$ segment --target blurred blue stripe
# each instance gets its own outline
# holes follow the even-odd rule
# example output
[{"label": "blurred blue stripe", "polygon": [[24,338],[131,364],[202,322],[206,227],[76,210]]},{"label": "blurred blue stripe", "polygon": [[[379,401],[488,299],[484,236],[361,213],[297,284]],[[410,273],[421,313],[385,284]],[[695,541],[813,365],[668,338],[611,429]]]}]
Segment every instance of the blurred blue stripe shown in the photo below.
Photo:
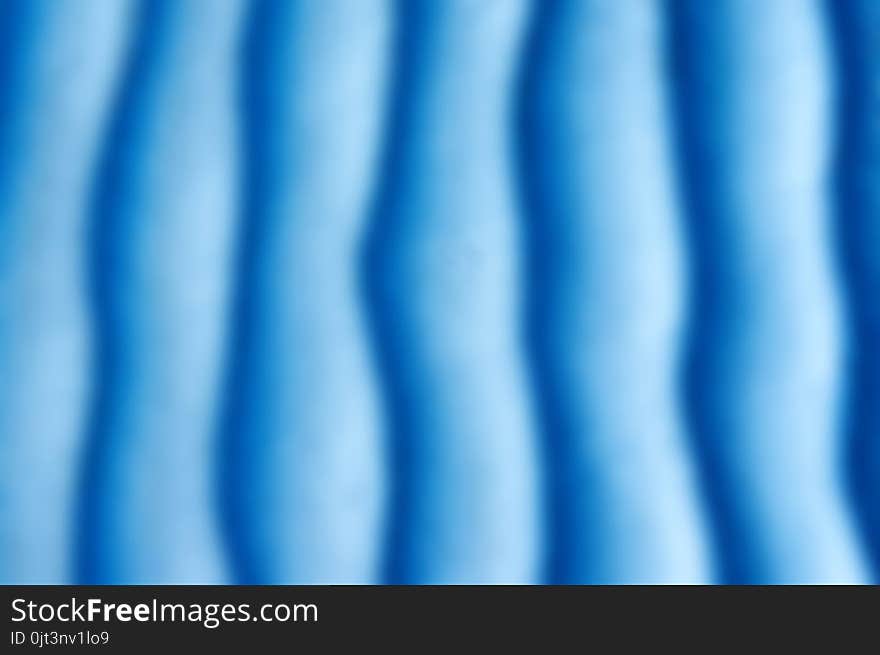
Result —
[{"label": "blurred blue stripe", "polygon": [[367,583],[380,581],[388,480],[378,384],[371,366],[367,329],[358,286],[358,256],[380,154],[380,133],[385,99],[386,67],[393,17],[385,0],[263,3],[254,4],[248,19],[240,100],[247,165],[242,213],[245,222],[238,274],[238,310],[232,347],[235,360],[227,385],[229,406],[222,457],[226,530],[240,581],[252,583]]},{"label": "blurred blue stripe", "polygon": [[87,582],[221,582],[227,579],[217,527],[213,454],[216,448],[216,407],[225,357],[224,346],[237,201],[236,117],[233,105],[241,3],[236,0],[161,0],[142,5],[137,31],[97,185],[95,205],[93,276],[97,346],[96,394],[90,430],[90,458],[85,486],[82,576]]},{"label": "blurred blue stripe", "polygon": [[843,3],[829,2],[828,15],[833,22],[838,50],[838,161],[836,184],[841,268],[848,284],[848,310],[851,344],[848,354],[848,385],[849,395],[847,437],[850,441],[847,461],[857,508],[871,548],[876,570],[880,564],[880,117],[880,4],[871,0],[853,0]]},{"label": "blurred blue stripe", "polygon": [[375,318],[375,338],[384,367],[392,432],[395,482],[388,572],[392,581],[406,583],[525,583],[537,581],[542,563],[537,438],[526,385],[525,364],[517,328],[520,310],[518,226],[511,135],[518,54],[525,34],[527,2],[416,1],[399,4],[394,97],[386,136],[388,151],[383,172],[385,176],[367,246],[366,282]]},{"label": "blurred blue stripe", "polygon": [[570,1],[545,4],[536,22],[523,93],[523,189],[529,197],[529,247],[532,261],[530,326],[534,343],[537,386],[544,405],[557,534],[553,578],[567,583],[704,582],[712,579],[705,524],[697,498],[677,384],[686,296],[681,219],[674,187],[674,175],[663,74],[663,17],[660,5],[638,1]]},{"label": "blurred blue stripe", "polygon": [[86,265],[88,208],[93,173],[129,28],[128,2],[93,0],[12,0],[0,4],[0,581],[7,583],[52,583],[70,581],[74,565],[80,460],[93,378],[90,364],[91,328],[88,306]]},{"label": "blurred blue stripe", "polygon": [[673,34],[686,186],[690,200],[690,228],[695,294],[692,304],[690,387],[696,438],[704,458],[704,477],[713,511],[727,580],[742,583],[864,582],[865,569],[846,499],[843,474],[844,450],[842,423],[844,333],[840,315],[840,285],[833,269],[831,180],[832,144],[832,82],[827,33],[819,3],[805,0],[722,0],[710,5],[699,0],[681,0],[674,4]]}]

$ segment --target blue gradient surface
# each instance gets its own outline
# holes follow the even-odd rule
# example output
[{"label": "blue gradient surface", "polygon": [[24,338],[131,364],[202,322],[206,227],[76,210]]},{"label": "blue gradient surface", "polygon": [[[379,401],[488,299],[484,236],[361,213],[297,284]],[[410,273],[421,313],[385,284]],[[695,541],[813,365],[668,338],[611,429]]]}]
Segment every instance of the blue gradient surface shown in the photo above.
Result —
[{"label": "blue gradient surface", "polygon": [[0,583],[860,583],[877,581],[880,549],[880,3],[864,0],[0,0]]}]

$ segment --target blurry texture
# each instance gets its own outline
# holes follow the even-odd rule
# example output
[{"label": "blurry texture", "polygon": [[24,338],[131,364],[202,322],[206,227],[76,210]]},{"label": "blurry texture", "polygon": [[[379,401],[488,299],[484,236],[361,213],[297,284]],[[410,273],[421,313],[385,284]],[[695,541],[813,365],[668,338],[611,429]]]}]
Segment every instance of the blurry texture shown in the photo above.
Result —
[{"label": "blurry texture", "polygon": [[703,453],[705,485],[728,578],[760,583],[858,582],[863,574],[843,479],[844,445],[842,431],[844,330],[841,321],[840,284],[833,267],[831,168],[833,150],[832,83],[829,40],[820,5],[802,0],[718,0],[676,0],[672,5],[672,39],[679,102],[684,188],[689,201],[690,249],[694,287],[691,317],[688,377],[696,451]]},{"label": "blurry texture", "polygon": [[214,456],[217,406],[224,363],[232,248],[237,211],[237,167],[234,82],[239,0],[156,0],[142,6],[101,164],[96,170],[91,266],[95,335],[95,390],[83,487],[81,563],[83,577],[100,583],[126,579],[130,583],[224,581],[214,499]]},{"label": "blurry texture", "polygon": [[49,583],[73,580],[76,567],[79,490],[92,389],[99,372],[92,367],[91,347],[95,318],[90,311],[87,268],[92,189],[106,126],[113,120],[109,109],[125,55],[131,4],[114,0],[35,0],[14,0],[0,4],[0,468],[0,576],[5,583]]},{"label": "blurry texture", "polygon": [[835,223],[841,267],[847,290],[849,348],[848,353],[847,384],[849,391],[847,430],[842,437],[845,442],[847,471],[858,514],[872,554],[875,568],[880,566],[880,4],[871,0],[853,0],[831,5],[831,16],[836,29],[838,78],[836,141],[837,146],[836,195],[838,219]]},{"label": "blurry texture", "polygon": [[380,155],[392,13],[385,1],[324,0],[320,2],[268,2],[252,4],[243,52],[239,109],[244,131],[245,172],[236,325],[231,351],[235,361],[227,382],[228,415],[221,449],[227,534],[241,580],[268,583],[291,579],[304,583],[367,583],[379,581],[389,479],[385,466],[380,381],[371,367],[367,329],[358,282],[359,249],[367,221]]},{"label": "blurry texture", "polygon": [[387,160],[366,251],[366,280],[388,392],[389,448],[396,475],[389,538],[389,576],[396,582],[531,582],[538,579],[542,534],[539,518],[537,437],[526,387],[525,364],[518,331],[520,289],[518,224],[510,127],[515,96],[515,69],[523,39],[527,4],[521,1],[487,2],[418,0],[401,4],[393,102],[389,116]]},{"label": "blurry texture", "polygon": [[550,510],[558,537],[552,559],[554,579],[563,582],[697,582],[709,579],[708,553],[677,388],[685,292],[681,220],[675,189],[664,76],[660,5],[640,1],[568,0],[543,4],[535,24],[523,91],[522,183],[527,199],[531,272],[529,327],[535,351],[536,389],[545,406],[545,433],[553,495]]},{"label": "blurry texture", "polygon": [[880,4],[871,0],[124,0],[4,0],[0,13],[0,583],[682,583],[871,583],[880,564]]}]

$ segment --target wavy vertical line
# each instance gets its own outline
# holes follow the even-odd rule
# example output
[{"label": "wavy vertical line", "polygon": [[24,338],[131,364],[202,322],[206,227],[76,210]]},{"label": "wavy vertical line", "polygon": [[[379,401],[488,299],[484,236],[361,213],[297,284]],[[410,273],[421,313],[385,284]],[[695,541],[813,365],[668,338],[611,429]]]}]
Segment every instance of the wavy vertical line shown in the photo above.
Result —
[{"label": "wavy vertical line", "polygon": [[83,425],[92,382],[89,364],[92,327],[87,305],[84,265],[85,229],[90,179],[123,47],[126,42],[128,5],[123,2],[51,2],[31,0],[4,2],[0,8],[0,511],[0,582],[7,584],[59,584],[73,582],[78,463],[83,445]]},{"label": "wavy vertical line", "polygon": [[358,250],[367,216],[380,145],[391,14],[386,0],[308,2],[304,1],[256,3],[251,14],[242,70],[241,104],[247,165],[242,211],[246,226],[240,251],[237,314],[232,348],[235,360],[227,387],[228,410],[222,459],[226,532],[239,581],[251,583],[374,583],[380,581],[386,497],[383,420],[379,406],[379,383],[372,368],[357,278]]},{"label": "wavy vertical line", "polygon": [[838,108],[838,148],[836,166],[837,232],[840,249],[840,266],[847,285],[847,307],[852,345],[848,359],[850,448],[848,466],[855,503],[874,564],[874,578],[880,573],[880,85],[880,3],[855,0],[850,2],[826,2],[827,14],[834,28],[839,97]]},{"label": "wavy vertical line", "polygon": [[402,2],[397,5],[396,73],[383,183],[365,251],[364,275],[391,419],[394,487],[387,574],[397,583],[532,582],[540,573],[541,541],[537,446],[517,332],[519,299],[517,213],[512,180],[510,130],[515,66],[526,17],[526,2]]},{"label": "wavy vertical line", "polygon": [[829,186],[833,79],[828,64],[828,47],[818,4],[807,0],[724,0],[712,3],[682,0],[670,4],[674,68],[685,185],[689,206],[689,237],[695,283],[688,385],[692,416],[727,582],[780,583],[860,582],[866,573],[845,498],[841,430],[842,352],[846,342],[839,311],[839,291],[832,264]]},{"label": "wavy vertical line", "polygon": [[703,582],[711,579],[711,563],[678,394],[677,380],[686,288],[682,240],[668,138],[663,73],[662,13],[657,2],[572,1],[543,4],[533,29],[531,49],[523,81],[521,129],[523,185],[527,206],[531,283],[528,319],[535,377],[539,389],[551,471],[552,525],[556,546],[550,563],[553,580],[565,583],[618,583]]},{"label": "wavy vertical line", "polygon": [[215,512],[213,459],[219,386],[224,366],[224,336],[231,274],[230,253],[235,233],[237,177],[234,80],[240,1],[163,0],[141,3],[135,46],[110,130],[95,195],[92,254],[93,301],[97,327],[96,386],[82,512],[80,578],[89,583],[217,583],[227,579]]}]

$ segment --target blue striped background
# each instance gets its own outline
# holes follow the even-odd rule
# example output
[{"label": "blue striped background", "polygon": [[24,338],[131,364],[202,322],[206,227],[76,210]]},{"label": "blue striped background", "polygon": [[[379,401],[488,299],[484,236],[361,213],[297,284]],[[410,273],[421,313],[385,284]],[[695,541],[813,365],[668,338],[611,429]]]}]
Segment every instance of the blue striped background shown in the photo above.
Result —
[{"label": "blue striped background", "polygon": [[0,0],[0,583],[872,583],[880,570],[880,2],[866,0]]}]

